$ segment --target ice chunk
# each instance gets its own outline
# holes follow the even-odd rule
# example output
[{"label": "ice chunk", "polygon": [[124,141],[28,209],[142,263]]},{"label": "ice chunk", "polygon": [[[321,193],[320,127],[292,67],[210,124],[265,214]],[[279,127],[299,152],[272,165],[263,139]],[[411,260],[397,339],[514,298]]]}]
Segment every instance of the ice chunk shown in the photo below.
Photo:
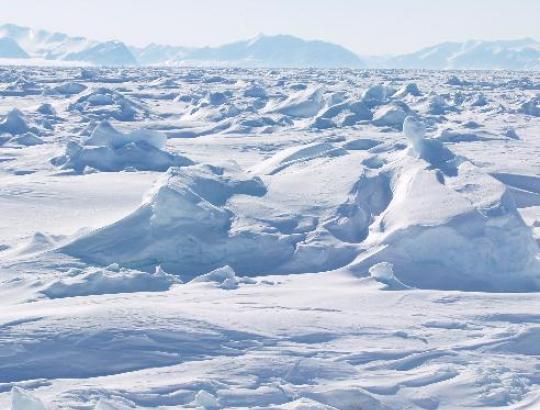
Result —
[{"label": "ice chunk", "polygon": [[56,86],[46,91],[46,94],[72,95],[78,94],[87,89],[87,86],[81,83],[73,82],[68,82]]},{"label": "ice chunk", "polygon": [[13,144],[25,146],[31,146],[44,144],[44,141],[39,137],[33,133],[31,132],[27,132],[27,133],[20,135],[15,136],[9,140],[9,144]]},{"label": "ice chunk", "polygon": [[11,410],[47,410],[47,409],[41,400],[22,389],[18,387],[13,387],[11,391]]},{"label": "ice chunk", "polygon": [[218,284],[218,286],[224,289],[234,289],[238,287],[238,281],[236,275],[234,271],[230,266],[226,265],[226,266],[214,270],[206,274],[201,275],[193,279],[190,283],[202,283],[209,282]]},{"label": "ice chunk", "polygon": [[0,122],[0,133],[10,133],[14,135],[24,134],[30,130],[25,117],[23,113],[15,108],[8,112],[8,113],[2,122]]},{"label": "ice chunk", "polygon": [[448,105],[445,98],[439,95],[435,95],[430,98],[427,105],[427,113],[434,115],[443,115],[448,112],[452,110],[452,107]]},{"label": "ice chunk", "polygon": [[370,276],[377,280],[384,283],[388,283],[394,280],[393,264],[386,262],[382,262],[372,266],[369,270]]},{"label": "ice chunk", "polygon": [[118,271],[112,270],[91,269],[78,275],[62,278],[55,281],[46,286],[41,292],[52,299],[67,297],[106,294],[141,292],[163,291],[168,290],[173,284],[181,282],[174,276],[168,274],[162,270],[158,270],[154,273],[118,269]]},{"label": "ice chunk", "polygon": [[146,108],[140,103],[123,95],[118,91],[102,87],[100,88],[87,90],[83,93],[72,103],[68,107],[69,111],[88,115],[102,119],[108,119],[113,118],[119,121],[133,121],[145,115],[147,112]]},{"label": "ice chunk", "polygon": [[265,98],[267,97],[267,93],[266,89],[262,86],[258,84],[252,84],[252,85],[245,89],[244,92],[244,96],[254,98]]},{"label": "ice chunk", "polygon": [[410,144],[410,145],[416,154],[421,157],[423,155],[425,148],[425,136],[426,130],[425,125],[422,120],[416,117],[412,116],[407,116],[404,121],[403,126],[403,131]]},{"label": "ice chunk", "polygon": [[458,77],[455,75],[450,75],[447,80],[446,83],[446,84],[456,86],[466,86],[471,84],[469,81],[463,80]]},{"label": "ice chunk", "polygon": [[416,83],[407,83],[398,90],[392,97],[395,98],[401,98],[405,97],[409,95],[414,96],[420,96],[422,95]]},{"label": "ice chunk", "polygon": [[208,392],[204,390],[200,390],[196,395],[194,399],[194,404],[203,408],[207,410],[216,409],[220,408],[219,402],[215,396]]},{"label": "ice chunk", "polygon": [[95,128],[88,137],[83,137],[81,145],[74,142],[68,143],[65,155],[51,159],[53,164],[63,169],[72,169],[76,172],[81,173],[88,167],[96,170],[108,172],[120,171],[126,169],[164,171],[173,166],[186,166],[194,163],[188,158],[170,153],[161,149],[165,145],[166,137],[162,134],[147,130],[138,130],[127,133],[122,133],[113,128],[109,123],[104,121]]},{"label": "ice chunk", "polygon": [[56,111],[54,107],[51,104],[47,103],[43,103],[38,107],[36,111],[41,114],[49,116],[54,116],[56,115]]},{"label": "ice chunk", "polygon": [[362,93],[361,102],[369,108],[371,108],[388,103],[391,97],[395,94],[396,90],[390,87],[386,86],[382,84],[378,84],[370,87]]},{"label": "ice chunk", "polygon": [[406,104],[399,104],[395,103],[390,105],[379,108],[374,114],[373,118],[372,123],[377,126],[385,126],[400,129],[402,128],[403,122],[407,116],[409,111],[410,111]]},{"label": "ice chunk", "polygon": [[540,117],[540,97],[534,97],[529,100],[525,102],[520,106],[519,111],[519,112],[527,115],[536,117]]},{"label": "ice chunk", "polygon": [[405,285],[395,276],[392,263],[385,262],[381,262],[374,265],[369,268],[369,273],[372,278],[381,283],[387,286],[388,289],[396,290],[409,288]]},{"label": "ice chunk", "polygon": [[118,131],[107,121],[101,121],[87,138],[83,138],[83,144],[89,146],[106,146],[117,149],[129,143],[142,141],[156,148],[161,149],[165,146],[167,139],[165,135],[154,131],[142,129],[133,131],[129,133],[124,134]]}]

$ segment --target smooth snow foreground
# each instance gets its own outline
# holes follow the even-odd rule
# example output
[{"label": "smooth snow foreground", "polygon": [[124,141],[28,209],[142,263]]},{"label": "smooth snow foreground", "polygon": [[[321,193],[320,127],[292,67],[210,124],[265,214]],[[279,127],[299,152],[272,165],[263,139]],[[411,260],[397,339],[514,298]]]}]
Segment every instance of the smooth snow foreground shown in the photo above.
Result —
[{"label": "smooth snow foreground", "polygon": [[98,410],[203,408],[208,409],[422,409],[491,408],[534,409],[540,407],[540,155],[540,118],[533,109],[540,78],[534,74],[516,73],[313,70],[0,68],[0,304],[0,408],[21,410],[84,409]]}]

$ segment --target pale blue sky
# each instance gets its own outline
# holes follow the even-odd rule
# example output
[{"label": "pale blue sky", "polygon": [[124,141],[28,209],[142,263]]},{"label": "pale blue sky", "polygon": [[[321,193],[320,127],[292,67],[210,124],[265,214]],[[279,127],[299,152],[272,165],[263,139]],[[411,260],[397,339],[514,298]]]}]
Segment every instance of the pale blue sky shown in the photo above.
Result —
[{"label": "pale blue sky", "polygon": [[1,21],[81,35],[99,40],[119,39],[133,45],[144,45],[152,42],[192,46],[215,45],[252,37],[259,33],[273,34],[286,33],[309,39],[321,39],[341,44],[360,54],[385,54],[411,51],[443,41],[460,41],[470,39],[507,39],[532,36],[540,41],[540,0],[282,0],[0,0]]}]

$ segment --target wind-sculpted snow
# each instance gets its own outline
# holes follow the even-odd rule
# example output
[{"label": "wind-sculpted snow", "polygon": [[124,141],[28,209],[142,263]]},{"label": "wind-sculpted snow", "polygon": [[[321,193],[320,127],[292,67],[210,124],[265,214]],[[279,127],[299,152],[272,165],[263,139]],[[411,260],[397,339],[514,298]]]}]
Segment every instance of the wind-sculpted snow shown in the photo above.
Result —
[{"label": "wind-sculpted snow", "polygon": [[[393,199],[372,229],[366,245],[375,251],[360,255],[353,268],[357,272],[374,263],[385,262],[393,263],[397,276],[406,283],[418,287],[433,287],[441,289],[488,290],[504,289],[518,291],[538,289],[540,265],[536,259],[538,248],[533,239],[530,229],[525,225],[504,185],[477,169],[467,160],[457,157],[437,141],[424,139],[424,128],[417,118],[408,117],[403,127],[411,145],[410,151],[392,171],[393,187]],[[429,266],[430,275],[418,274],[419,266]]]},{"label": "wind-sculpted snow", "polygon": [[[88,409],[103,410],[200,408],[233,409],[535,409],[539,402],[538,326],[540,303],[540,118],[537,114],[539,74],[524,72],[470,72],[207,68],[0,68],[0,408],[20,410]],[[162,54],[179,59],[181,51],[156,46],[136,53],[151,61]],[[61,55],[92,47],[60,35]],[[43,33],[36,33],[36,44],[53,41]],[[27,46],[32,44],[24,30],[16,37]]]},{"label": "wind-sculpted snow", "polygon": [[268,270],[270,265],[286,259],[292,252],[294,239],[284,237],[261,226],[255,228],[236,226],[239,215],[225,206],[229,199],[235,195],[260,196],[266,194],[266,188],[260,178],[243,175],[236,164],[228,164],[223,167],[209,166],[196,166],[184,168],[171,168],[159,181],[140,208],[123,220],[110,226],[84,236],[65,246],[63,252],[100,263],[118,263],[145,268],[159,264],[167,271],[191,275],[205,272],[227,264],[242,271],[251,273]]}]

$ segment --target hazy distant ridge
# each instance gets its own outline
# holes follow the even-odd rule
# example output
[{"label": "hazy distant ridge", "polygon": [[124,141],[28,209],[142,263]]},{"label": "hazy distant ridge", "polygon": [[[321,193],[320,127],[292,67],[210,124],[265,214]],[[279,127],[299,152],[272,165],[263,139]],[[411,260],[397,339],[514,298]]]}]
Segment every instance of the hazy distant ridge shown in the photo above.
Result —
[{"label": "hazy distant ridge", "polygon": [[488,41],[446,42],[411,53],[396,56],[368,58],[359,56],[342,46],[318,40],[307,41],[290,35],[258,36],[252,39],[240,41],[216,47],[206,47],[198,48],[152,44],[145,47],[131,47],[120,41],[99,42],[82,37],[76,37],[4,23],[0,28],[0,58],[37,58],[64,61],[76,61],[98,65],[176,65],[262,67],[375,68],[448,69],[487,69],[540,70],[540,42],[530,38],[514,40]]}]

